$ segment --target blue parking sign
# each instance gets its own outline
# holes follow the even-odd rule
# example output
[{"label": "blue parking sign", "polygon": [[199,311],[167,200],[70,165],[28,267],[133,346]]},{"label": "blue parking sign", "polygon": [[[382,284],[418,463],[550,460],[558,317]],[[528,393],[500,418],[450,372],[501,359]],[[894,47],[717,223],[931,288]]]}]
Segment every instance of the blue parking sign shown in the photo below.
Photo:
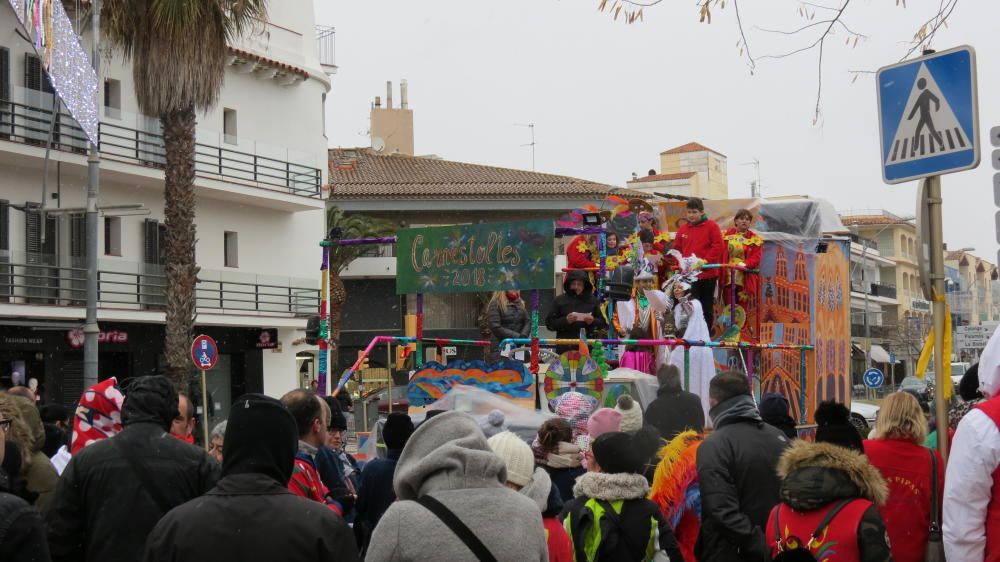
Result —
[{"label": "blue parking sign", "polygon": [[886,183],[893,184],[975,168],[980,162],[978,123],[978,107],[975,51],[970,46],[963,46],[881,68],[877,73],[877,85],[883,178]]}]

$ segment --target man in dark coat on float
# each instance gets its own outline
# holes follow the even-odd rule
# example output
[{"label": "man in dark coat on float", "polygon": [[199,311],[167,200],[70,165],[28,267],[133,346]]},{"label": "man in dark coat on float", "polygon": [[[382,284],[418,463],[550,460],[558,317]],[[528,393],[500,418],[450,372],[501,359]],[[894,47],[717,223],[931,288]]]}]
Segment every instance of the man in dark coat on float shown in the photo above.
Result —
[{"label": "man in dark coat on float", "polygon": [[[578,339],[582,328],[589,337],[593,336],[596,330],[607,328],[607,322],[600,310],[600,301],[593,293],[593,286],[586,272],[575,270],[567,273],[563,284],[564,293],[555,298],[546,317],[546,325],[548,329],[556,332],[558,339]],[[559,354],[578,347],[574,345],[556,347]]]},{"label": "man in dark coat on float", "polygon": [[280,402],[264,395],[248,394],[238,399],[233,405],[224,443],[222,477],[217,486],[206,494],[171,511],[157,525],[149,537],[144,562],[163,562],[177,560],[210,560],[214,562],[248,562],[281,560],[285,562],[302,562],[319,560],[352,561],[359,559],[353,536],[343,519],[321,504],[293,494],[287,488],[298,445],[298,433],[294,418]]}]

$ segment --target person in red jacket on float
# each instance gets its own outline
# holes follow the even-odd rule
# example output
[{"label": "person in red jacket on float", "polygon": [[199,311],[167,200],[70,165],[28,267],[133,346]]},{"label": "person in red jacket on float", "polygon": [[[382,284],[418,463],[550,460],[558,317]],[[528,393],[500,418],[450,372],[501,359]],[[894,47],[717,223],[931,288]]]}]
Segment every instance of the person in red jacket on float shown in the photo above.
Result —
[{"label": "person in red jacket on float", "polygon": [[1000,562],[1000,328],[993,334],[980,356],[979,367],[980,391],[986,399],[967,413],[958,425],[948,463],[944,498],[943,529],[945,551],[948,561],[977,562]]},{"label": "person in red jacket on float", "polygon": [[[720,264],[724,258],[725,246],[720,228],[717,223],[708,218],[704,211],[704,204],[700,198],[690,198],[686,204],[686,217],[688,222],[680,227],[674,241],[674,249],[678,250],[684,258],[694,254],[708,264]],[[702,304],[703,312],[707,324],[712,331],[714,316],[714,302],[719,273],[719,269],[711,269],[700,272],[698,279],[691,287],[691,295]]]},{"label": "person in red jacket on float", "polygon": [[572,270],[581,270],[590,271],[597,267],[596,261],[599,257],[596,244],[592,236],[586,235],[578,235],[572,239],[566,249],[567,263],[567,269]]},{"label": "person in red jacket on float", "polygon": [[[758,275],[745,273],[741,271],[722,270],[720,282],[722,298],[727,308],[734,305],[731,284],[735,285],[735,304],[738,308],[735,317],[740,326],[740,332],[732,331],[736,340],[749,341],[756,341],[755,323],[750,321],[752,312],[757,308]],[[751,211],[742,208],[735,215],[734,226],[726,231],[723,238],[725,243],[725,256],[723,262],[729,265],[740,265],[749,269],[757,269],[760,264],[762,252],[762,239],[749,228],[753,218]],[[729,310],[724,310],[723,315],[729,314]]]},{"label": "person in red jacket on float", "polygon": [[[888,501],[879,509],[885,523],[894,562],[923,562],[928,541],[931,519],[932,489],[936,488],[939,505],[944,491],[944,465],[938,452],[923,446],[928,430],[927,422],[917,398],[904,391],[889,394],[882,402],[871,439],[863,441],[864,451],[870,462],[885,478],[889,491]],[[931,478],[936,469],[937,482]],[[968,560],[962,557],[953,560]]]}]

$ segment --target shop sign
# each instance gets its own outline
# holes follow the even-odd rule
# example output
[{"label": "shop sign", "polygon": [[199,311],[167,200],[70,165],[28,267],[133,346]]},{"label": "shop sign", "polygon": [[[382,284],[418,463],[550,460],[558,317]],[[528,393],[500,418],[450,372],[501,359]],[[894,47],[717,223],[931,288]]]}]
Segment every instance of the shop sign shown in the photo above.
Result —
[{"label": "shop sign", "polygon": [[273,329],[261,329],[256,344],[256,349],[275,349],[278,345],[278,329],[271,328]]},{"label": "shop sign", "polygon": [[[128,343],[128,334],[124,331],[101,331],[98,335],[98,344],[123,344]],[[85,339],[85,333],[81,330],[71,330],[67,333],[67,337],[70,347],[74,349],[79,349],[84,347]]]},{"label": "shop sign", "polygon": [[30,336],[2,336],[1,342],[6,345],[39,345],[44,343],[44,339],[42,337]]},{"label": "shop sign", "polygon": [[931,308],[931,303],[926,300],[914,298],[915,299],[911,299],[911,309],[922,312],[930,312]]},{"label": "shop sign", "polygon": [[403,229],[397,233],[397,294],[468,292],[484,292],[514,289],[533,289],[552,288],[554,271],[553,249],[554,225],[552,220],[537,220],[503,223],[491,223]]}]

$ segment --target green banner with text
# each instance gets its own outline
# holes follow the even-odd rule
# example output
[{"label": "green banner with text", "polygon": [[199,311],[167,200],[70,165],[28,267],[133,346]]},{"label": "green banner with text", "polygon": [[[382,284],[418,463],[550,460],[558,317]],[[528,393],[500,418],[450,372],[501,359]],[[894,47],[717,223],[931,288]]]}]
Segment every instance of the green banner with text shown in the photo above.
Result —
[{"label": "green banner with text", "polygon": [[397,232],[396,289],[398,294],[468,292],[484,292],[511,289],[539,289],[552,288],[554,280],[554,224],[552,220],[527,221],[461,225],[404,229]]}]

